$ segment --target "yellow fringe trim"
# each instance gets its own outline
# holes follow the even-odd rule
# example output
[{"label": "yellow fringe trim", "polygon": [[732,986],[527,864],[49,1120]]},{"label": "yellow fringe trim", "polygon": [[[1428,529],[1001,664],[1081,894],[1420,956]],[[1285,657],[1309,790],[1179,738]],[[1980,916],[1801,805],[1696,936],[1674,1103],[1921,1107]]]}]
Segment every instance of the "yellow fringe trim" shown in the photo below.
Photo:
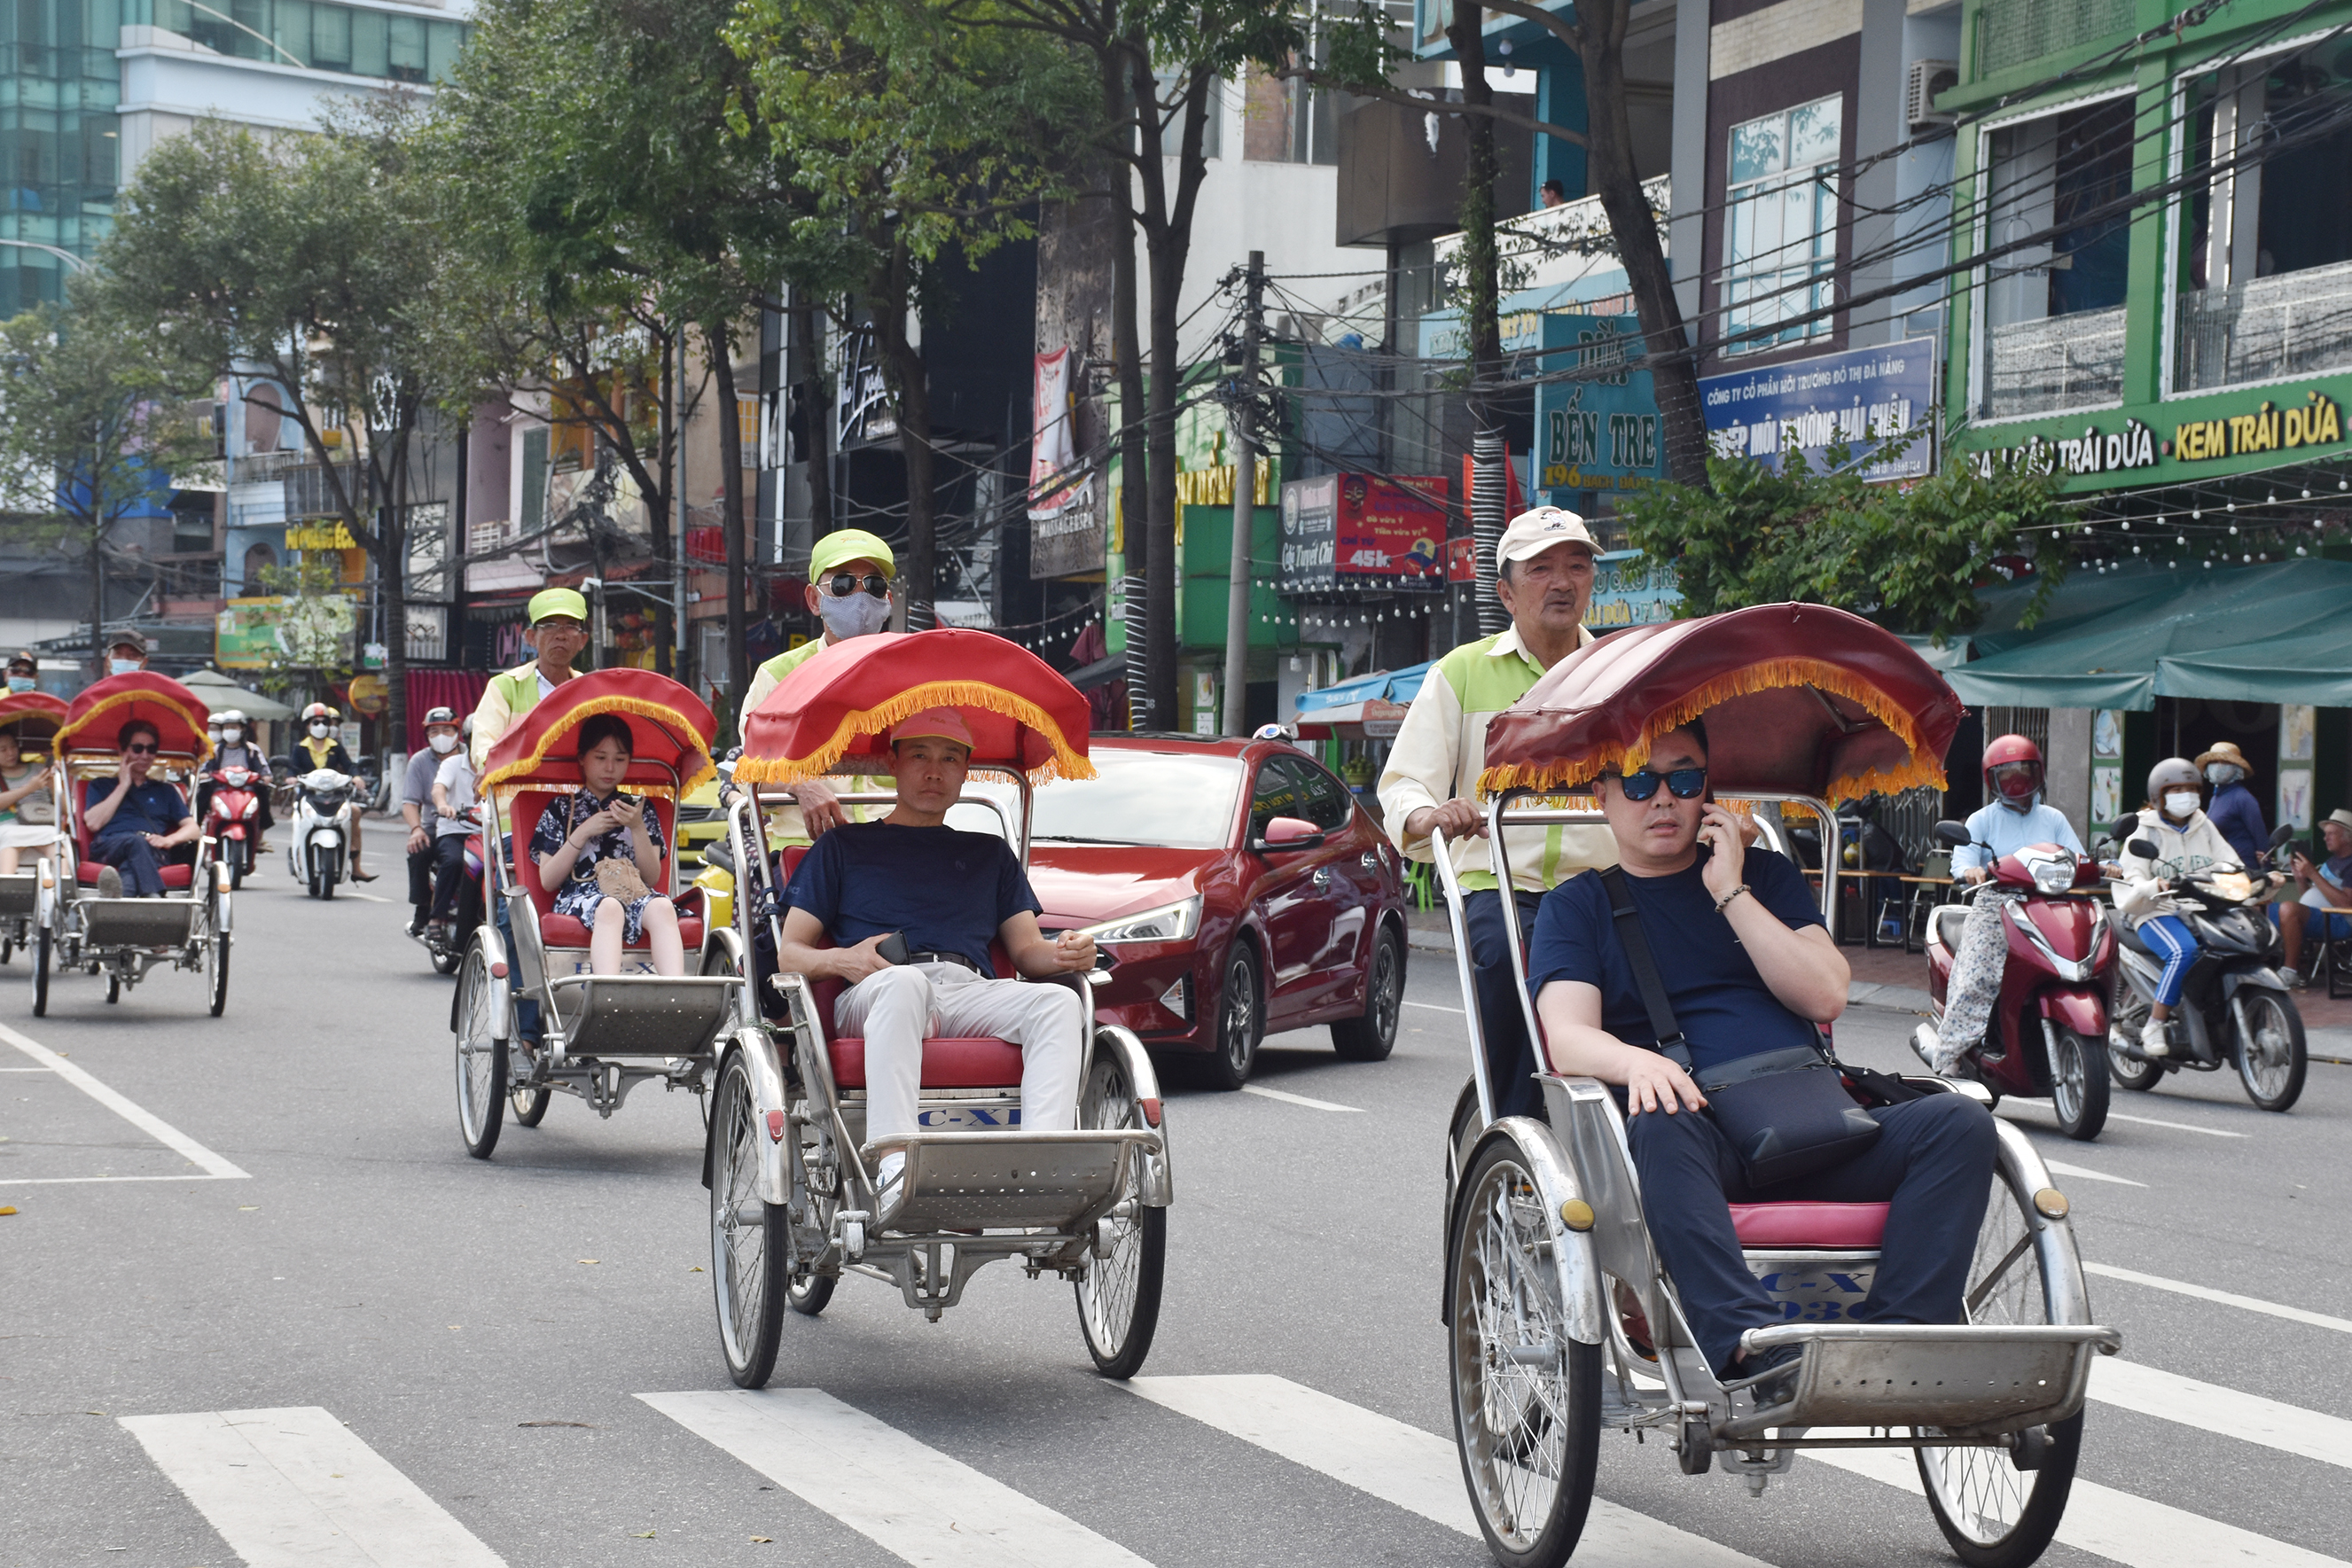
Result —
[{"label": "yellow fringe trim", "polygon": [[1629,748],[1608,745],[1577,758],[1543,763],[1511,764],[1486,769],[1480,777],[1480,791],[1487,796],[1517,786],[1559,791],[1582,784],[1608,771],[1635,771],[1646,763],[1656,738],[1733,698],[1774,689],[1809,685],[1858,703],[1905,743],[1912,761],[1893,770],[1873,768],[1831,780],[1826,800],[1833,805],[1876,793],[1890,793],[1923,785],[1948,787],[1940,759],[1923,755],[1917,727],[1910,713],[1875,686],[1839,665],[1809,658],[1784,658],[1750,664],[1704,684],[1651,716],[1638,743]]},{"label": "yellow fringe trim", "polygon": [[[493,769],[481,779],[477,789],[484,791],[537,770],[552,752],[555,743],[572,733],[590,716],[614,711],[671,725],[688,736],[699,737],[698,728],[677,709],[640,698],[616,695],[593,699],[575,707],[563,725],[549,731],[529,757]],[[683,778],[677,790],[683,796],[718,774],[706,747],[697,753],[700,766]],[[520,718],[528,720],[529,709]]]},{"label": "yellow fringe trim", "polygon": [[203,708],[191,709],[184,705],[150,689],[120,691],[101,699],[84,715],[61,726],[55,737],[60,749],[64,749],[70,740],[98,727],[99,721],[109,713],[139,702],[151,702],[176,712],[196,739],[194,756],[200,762],[210,756],[213,749],[205,732],[210,710]]},{"label": "yellow fringe trim", "polygon": [[849,713],[824,744],[805,757],[794,758],[757,758],[747,754],[736,763],[735,780],[750,784],[782,784],[827,774],[860,735],[882,735],[899,721],[934,707],[971,707],[1008,716],[1046,738],[1054,750],[1051,758],[1028,772],[1033,784],[1056,779],[1093,779],[1097,773],[1087,758],[1068,744],[1055,722],[1036,704],[1002,688],[978,682],[933,682],[912,687],[869,709]]}]

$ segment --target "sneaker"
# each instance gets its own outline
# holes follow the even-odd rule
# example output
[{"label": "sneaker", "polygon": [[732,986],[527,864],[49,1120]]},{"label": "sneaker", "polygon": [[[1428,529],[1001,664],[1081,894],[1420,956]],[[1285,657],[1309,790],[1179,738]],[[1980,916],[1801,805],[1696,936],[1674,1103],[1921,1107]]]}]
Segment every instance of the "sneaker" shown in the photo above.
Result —
[{"label": "sneaker", "polygon": [[425,913],[419,910],[414,916],[406,928],[406,934],[413,938],[424,936],[427,924]]},{"label": "sneaker", "polygon": [[102,899],[116,899],[123,896],[122,880],[119,870],[111,865],[100,867],[97,880],[97,896]]},{"label": "sneaker", "polygon": [[2142,1054],[2151,1060],[2164,1059],[2170,1055],[2166,1021],[2150,1018],[2143,1027],[2140,1043]]},{"label": "sneaker", "polygon": [[2284,984],[2292,990],[2299,990],[2306,988],[2310,977],[2293,967],[2282,966],[2279,972]]},{"label": "sneaker", "polygon": [[1785,1390],[1791,1388],[1804,1355],[1803,1346],[1786,1343],[1742,1359],[1734,1369],[1735,1380],[1748,1380],[1758,1405],[1768,1403],[1768,1390],[1777,1387]]},{"label": "sneaker", "polygon": [[877,1208],[874,1223],[877,1230],[888,1221],[899,1207],[904,1189],[903,1178],[906,1155],[903,1152],[892,1152],[882,1155],[877,1164],[876,1179]]}]

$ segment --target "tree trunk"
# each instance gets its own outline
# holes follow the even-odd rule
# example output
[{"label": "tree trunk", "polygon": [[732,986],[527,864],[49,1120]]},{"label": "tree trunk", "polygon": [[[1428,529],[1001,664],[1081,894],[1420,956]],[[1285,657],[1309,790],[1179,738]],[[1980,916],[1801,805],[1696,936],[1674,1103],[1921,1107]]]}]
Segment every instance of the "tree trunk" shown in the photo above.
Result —
[{"label": "tree trunk", "polygon": [[[1119,410],[1117,443],[1120,459],[1119,524],[1125,580],[1123,594],[1129,729],[1143,730],[1173,724],[1173,712],[1152,706],[1151,643],[1149,632],[1149,481],[1153,461],[1141,434],[1146,401],[1139,308],[1139,283],[1134,241],[1134,218],[1129,189],[1123,188],[1116,200],[1122,233],[1115,245],[1112,334]],[[1123,73],[1123,57],[1114,53],[1105,57],[1106,101],[1128,104],[1129,121],[1140,121],[1142,112],[1135,109]],[[1118,170],[1123,187],[1132,186],[1124,162]]]},{"label": "tree trunk", "polygon": [[1680,484],[1704,487],[1708,443],[1694,361],[1685,352],[1687,336],[1662,243],[1634,163],[1626,97],[1622,46],[1627,19],[1627,0],[1584,0],[1590,6],[1579,28],[1588,107],[1587,176],[1611,224],[1650,354],[1674,356],[1653,366],[1654,395],[1660,412],[1668,477]]},{"label": "tree trunk", "polygon": [[107,531],[107,520],[101,513],[89,519],[89,529],[92,601],[91,622],[91,653],[93,679],[102,678],[108,674],[103,627],[105,591],[104,537]]},{"label": "tree trunk", "polygon": [[[1463,116],[1468,144],[1460,215],[1464,242],[1457,259],[1465,276],[1460,299],[1471,374],[1468,404],[1473,429],[1473,495],[1468,498],[1476,563],[1475,591],[1480,632],[1489,634],[1504,630],[1509,620],[1496,593],[1496,552],[1506,519],[1508,485],[1498,402],[1503,369],[1499,340],[1499,287],[1494,189],[1499,172],[1494,118],[1486,113]],[[1458,0],[1447,33],[1460,66],[1465,104],[1475,107],[1491,106],[1494,95],[1486,77],[1482,7]]]},{"label": "tree trunk", "polygon": [[927,363],[908,329],[915,291],[909,259],[901,242],[893,246],[883,295],[873,316],[889,380],[897,398],[898,435],[907,490],[908,552],[898,577],[908,632],[928,630],[936,624],[937,569],[935,539],[935,484]]},{"label": "tree trunk", "polygon": [[[674,547],[670,513],[677,450],[682,440],[683,413],[683,363],[671,333],[660,337],[663,365],[656,454],[662,483],[644,497],[649,516],[651,547],[656,568],[665,583],[673,580],[678,567],[678,552]],[[656,602],[655,612],[655,670],[677,679],[678,672],[674,653],[676,632],[674,588]],[[682,330],[674,337],[682,341]]]},{"label": "tree trunk", "polygon": [[806,434],[805,455],[810,499],[812,540],[832,530],[834,507],[831,487],[832,414],[825,385],[822,336],[824,310],[812,304],[797,312],[803,324],[803,404]]},{"label": "tree trunk", "polygon": [[727,590],[728,712],[733,714],[748,684],[747,624],[744,605],[747,580],[740,428],[729,335],[724,324],[705,327],[706,342],[717,381]]},{"label": "tree trunk", "polygon": [[385,652],[384,676],[388,690],[384,734],[379,737],[378,755],[384,758],[405,744],[406,734],[405,567],[408,536],[407,501],[408,457],[415,438],[417,413],[412,402],[403,406],[401,428],[395,437],[390,503],[384,509],[377,532],[382,547],[378,562]]}]

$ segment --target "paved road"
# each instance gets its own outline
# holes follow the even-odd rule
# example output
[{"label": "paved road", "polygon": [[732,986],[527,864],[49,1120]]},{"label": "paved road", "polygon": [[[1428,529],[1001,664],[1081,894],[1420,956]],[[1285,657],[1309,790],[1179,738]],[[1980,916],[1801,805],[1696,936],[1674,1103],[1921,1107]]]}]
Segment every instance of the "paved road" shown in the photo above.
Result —
[{"label": "paved road", "polygon": [[[1121,1389],[1091,1375],[1066,1287],[992,1268],[941,1325],[929,1325],[873,1281],[847,1281],[822,1320],[791,1320],[772,1399],[730,1400],[713,1337],[695,1104],[652,1090],[607,1124],[561,1099],[536,1133],[510,1127],[492,1164],[465,1158],[453,1123],[445,980],[432,977],[390,903],[310,903],[266,874],[243,895],[228,1017],[205,1019],[195,977],[161,974],[113,1008],[88,978],[59,980],[48,1019],[33,1020],[21,956],[0,978],[0,1197],[21,1212],[0,1219],[0,1568],[319,1564],[1483,1564],[1453,1458],[1436,1308],[1442,1128],[1465,1063],[1449,966],[1416,954],[1402,1044],[1387,1064],[1338,1063],[1318,1032],[1269,1041],[1256,1093],[1172,1096],[1177,1178],[1165,1315],[1146,1378]],[[2050,1563],[2126,1563],[2140,1568],[2352,1561],[2352,1221],[2344,1176],[2352,1069],[2316,1067],[2298,1111],[2266,1118],[2222,1078],[2129,1098],[2095,1146],[2042,1136],[2076,1207],[2101,1314],[2126,1332],[2126,1356],[2101,1367],[2074,1508]],[[1601,1465],[1605,1512],[1578,1562],[1872,1568],[1951,1561],[1900,1464],[1859,1473],[1807,1458],[1755,1502],[1729,1478],[1683,1479],[1666,1450],[1609,1437]],[[1857,1008],[1839,1028],[1844,1050],[1875,1065],[1905,1066],[1903,1014]]]}]

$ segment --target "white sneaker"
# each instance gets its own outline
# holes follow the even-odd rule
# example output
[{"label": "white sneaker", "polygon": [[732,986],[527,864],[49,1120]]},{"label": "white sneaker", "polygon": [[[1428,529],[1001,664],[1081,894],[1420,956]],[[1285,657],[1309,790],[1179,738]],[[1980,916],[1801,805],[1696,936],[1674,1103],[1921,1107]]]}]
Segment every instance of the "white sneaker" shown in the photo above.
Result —
[{"label": "white sneaker", "polygon": [[2141,1050],[2144,1056],[2150,1059],[2162,1059],[2169,1056],[2166,1022],[2150,1018],[2144,1026],[2141,1036]]},{"label": "white sneaker", "polygon": [[903,1174],[907,1156],[901,1150],[881,1155],[877,1163],[876,1177],[877,1207],[875,1224],[877,1228],[898,1208],[903,1193]]},{"label": "white sneaker", "polygon": [[2279,972],[2284,982],[2290,989],[2300,990],[2307,988],[2310,977],[2293,967],[2283,966]]},{"label": "white sneaker", "polygon": [[102,899],[117,899],[123,896],[123,886],[120,870],[110,865],[100,867],[97,879],[96,887],[97,896]]}]

